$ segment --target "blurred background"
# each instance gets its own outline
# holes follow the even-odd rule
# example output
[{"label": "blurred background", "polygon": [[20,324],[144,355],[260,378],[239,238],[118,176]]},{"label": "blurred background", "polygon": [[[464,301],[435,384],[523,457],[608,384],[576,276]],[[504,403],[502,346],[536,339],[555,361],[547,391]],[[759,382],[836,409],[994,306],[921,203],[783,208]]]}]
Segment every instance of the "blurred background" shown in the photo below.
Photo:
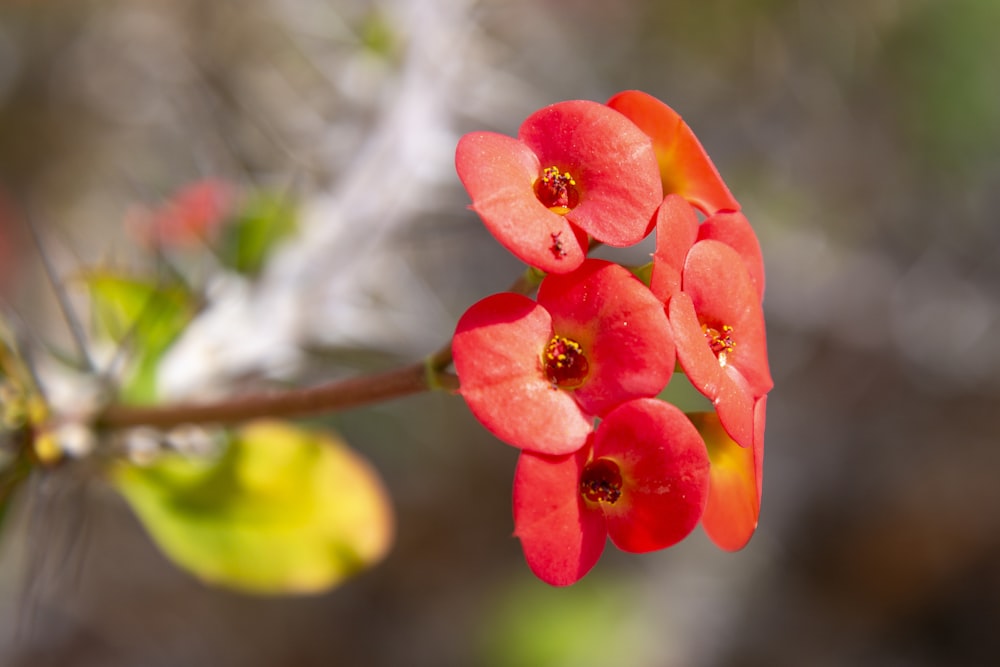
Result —
[{"label": "blurred background", "polygon": [[769,401],[763,506],[758,532],[744,552],[722,554],[699,532],[669,551],[634,557],[609,548],[596,568],[574,588],[554,589],[534,580],[511,533],[510,485],[517,452],[488,436],[457,397],[427,394],[326,419],[382,472],[398,513],[397,544],[385,562],[326,595],[281,599],[253,598],[206,588],[158,554],[123,502],[98,479],[73,471],[30,480],[0,540],[0,664],[12,667],[226,665],[591,666],[992,665],[1000,654],[1000,351],[990,337],[1000,323],[1000,39],[1000,4],[994,0],[701,1],[601,0],[287,0],[7,2],[0,5],[0,261],[4,301],[33,338],[73,349],[23,221],[30,216],[65,284],[84,266],[134,262],[126,221],[133,207],[155,205],[187,183],[209,177],[285,192],[299,204],[300,228],[256,281],[219,287],[214,302],[172,352],[163,391],[180,397],[212,393],[250,376],[305,382],[417,360],[447,342],[457,317],[475,300],[506,287],[521,269],[470,213],[451,161],[458,136],[476,128],[513,134],[524,117],[544,104],[578,97],[602,101],[624,88],[644,89],[677,109],[693,127],[759,233],[769,274],[765,302],[774,388]]}]

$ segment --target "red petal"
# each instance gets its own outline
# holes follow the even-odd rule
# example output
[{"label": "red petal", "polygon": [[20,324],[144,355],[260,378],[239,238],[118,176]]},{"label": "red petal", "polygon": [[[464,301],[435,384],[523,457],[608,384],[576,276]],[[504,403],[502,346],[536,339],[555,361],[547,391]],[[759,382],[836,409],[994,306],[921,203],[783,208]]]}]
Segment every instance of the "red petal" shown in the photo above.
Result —
[{"label": "red petal", "polygon": [[759,398],[755,404],[754,411],[754,436],[753,447],[755,459],[755,466],[758,506],[762,497],[763,469],[764,443],[765,439],[766,413],[767,396],[766,395]]},{"label": "red petal", "polygon": [[655,396],[666,386],[672,375],[676,360],[673,343],[662,304],[642,283],[623,267],[603,260],[587,259],[579,270],[569,274],[547,276],[540,286],[537,301],[551,313],[554,332],[575,340],[583,346],[590,368],[590,374],[584,384],[573,391],[577,401],[589,413],[600,414],[629,399]]},{"label": "red petal", "polygon": [[754,397],[745,379],[731,363],[723,368],[707,343],[690,296],[685,291],[675,295],[668,304],[669,318],[677,348],[677,357],[691,384],[712,401],[731,437],[743,446],[750,446],[753,438],[753,421],[752,414]]},{"label": "red petal", "polygon": [[691,129],[674,110],[654,97],[639,91],[623,91],[610,99],[608,105],[622,113],[630,119],[652,139],[658,160],[665,194],[678,193],[708,215],[724,210],[739,210],[740,206],[728,189],[717,170]]},{"label": "red petal", "polygon": [[683,291],[674,295],[668,303],[668,317],[676,347],[677,358],[692,385],[712,401],[717,397],[725,380],[725,373],[707,342],[690,295]]},{"label": "red petal", "polygon": [[504,293],[490,296],[473,305],[459,320],[452,345],[455,367],[461,383],[460,392],[477,419],[500,439],[514,446],[549,454],[562,454],[579,450],[592,430],[592,417],[583,412],[571,394],[553,387],[541,370],[541,356],[553,334],[550,315],[542,307],[523,295]]},{"label": "red petal", "polygon": [[599,503],[606,516],[609,535],[616,546],[627,552],[645,552],[669,547],[686,537],[701,518],[708,496],[710,467],[705,445],[695,427],[678,408],[657,399],[638,399],[622,405],[609,413],[599,426],[594,436],[594,458],[607,458],[618,464],[622,479],[622,493],[616,503]]},{"label": "red petal", "polygon": [[611,246],[628,246],[642,240],[649,230],[651,218],[663,198],[657,160],[649,138],[624,116],[602,104],[590,101],[579,100],[553,104],[532,114],[521,126],[518,136],[535,152],[542,168],[554,166],[574,176],[580,196],[579,204],[566,215],[569,220],[598,240]]},{"label": "red petal", "polygon": [[750,447],[754,438],[754,395],[747,382],[737,369],[732,366],[727,366],[724,373],[722,385],[713,403],[723,426],[731,438],[737,442],[741,447]]},{"label": "red petal", "polygon": [[698,217],[689,203],[679,195],[669,194],[663,201],[656,215],[656,249],[654,255],[650,289],[661,302],[666,303],[673,294],[681,289],[681,275],[686,255],[694,243],[699,231]]},{"label": "red petal", "polygon": [[132,213],[132,223],[144,242],[164,247],[184,248],[203,244],[216,236],[230,214],[236,201],[236,193],[233,186],[223,181],[207,179],[189,184],[177,192],[155,211]]},{"label": "red petal", "polygon": [[702,520],[703,527],[711,540],[722,549],[732,551],[742,549],[750,539],[757,526],[760,507],[760,491],[757,460],[757,445],[751,448],[741,447],[729,437],[715,413],[697,413],[689,415],[705,440],[711,465],[709,498]]},{"label": "red petal", "polygon": [[456,152],[456,170],[473,203],[472,207],[479,215],[487,228],[499,242],[521,260],[546,272],[559,273],[572,270],[580,265],[588,251],[586,235],[575,229],[567,218],[551,211],[540,202],[534,193],[534,183],[540,172],[538,159],[528,146],[516,139],[495,133],[480,132],[465,135],[460,139]]},{"label": "red petal", "polygon": [[721,242],[709,239],[697,242],[688,253],[682,277],[682,291],[689,295],[701,321],[711,320],[734,327],[735,350],[728,356],[727,366],[736,367],[747,381],[754,397],[766,394],[773,386],[768,364],[764,318],[759,297],[740,256],[734,249]]},{"label": "red petal", "polygon": [[738,212],[722,212],[710,217],[698,228],[697,233],[698,240],[711,239],[720,241],[733,248],[738,252],[749,272],[751,279],[759,298],[763,299],[765,282],[763,257],[760,245],[756,235],[749,222],[743,213]]},{"label": "red petal", "polygon": [[524,452],[520,455],[514,479],[513,508],[516,537],[520,539],[527,563],[536,576],[550,584],[560,586],[574,583],[584,576],[595,564],[603,551],[607,537],[604,517],[599,510],[588,508],[580,495],[580,475],[589,453],[589,446],[579,452],[561,457],[550,457]]}]

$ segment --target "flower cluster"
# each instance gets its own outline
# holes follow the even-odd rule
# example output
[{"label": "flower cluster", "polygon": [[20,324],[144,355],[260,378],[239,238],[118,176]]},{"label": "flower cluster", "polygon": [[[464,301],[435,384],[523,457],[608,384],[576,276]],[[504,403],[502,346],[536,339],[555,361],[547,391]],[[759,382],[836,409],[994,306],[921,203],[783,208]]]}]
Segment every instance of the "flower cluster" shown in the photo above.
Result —
[{"label": "flower cluster", "polygon": [[[517,138],[486,132],[466,134],[457,147],[455,166],[476,211],[496,240],[543,275],[535,299],[521,293],[496,293],[471,306],[458,322],[452,346],[462,396],[477,419],[498,438],[522,450],[514,477],[514,527],[531,570],[550,585],[569,585],[584,576],[598,560],[608,538],[624,552],[646,552],[669,547],[686,537],[699,522],[715,544],[728,551],[743,548],[756,528],[760,502],[766,396],[772,385],[767,359],[763,311],[764,271],[759,243],[747,219],[689,126],[669,106],[642,92],[626,90],[604,104],[588,101],[559,102],[535,112],[521,125]],[[653,234],[657,237],[651,265],[631,269],[587,256],[594,244],[625,248]],[[659,397],[679,368],[712,405],[715,411],[687,415]]]}]

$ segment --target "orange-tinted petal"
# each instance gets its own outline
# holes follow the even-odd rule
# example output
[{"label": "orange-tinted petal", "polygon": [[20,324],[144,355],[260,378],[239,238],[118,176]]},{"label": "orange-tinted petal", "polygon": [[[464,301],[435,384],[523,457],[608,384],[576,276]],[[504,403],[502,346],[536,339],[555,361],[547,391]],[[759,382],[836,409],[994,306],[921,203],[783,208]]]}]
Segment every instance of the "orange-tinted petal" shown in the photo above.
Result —
[{"label": "orange-tinted petal", "polygon": [[724,210],[739,210],[739,205],[728,189],[708,155],[691,129],[673,109],[654,97],[640,91],[631,90],[619,93],[610,99],[608,105],[624,114],[652,139],[656,153],[662,178],[664,195],[678,193],[708,215]]},{"label": "orange-tinted petal", "polygon": [[689,416],[705,440],[711,464],[709,498],[702,520],[702,525],[710,539],[723,550],[734,551],[742,549],[750,539],[757,527],[760,507],[760,472],[758,459],[762,457],[763,443],[755,439],[753,447],[741,447],[729,437],[715,413],[694,413]]}]

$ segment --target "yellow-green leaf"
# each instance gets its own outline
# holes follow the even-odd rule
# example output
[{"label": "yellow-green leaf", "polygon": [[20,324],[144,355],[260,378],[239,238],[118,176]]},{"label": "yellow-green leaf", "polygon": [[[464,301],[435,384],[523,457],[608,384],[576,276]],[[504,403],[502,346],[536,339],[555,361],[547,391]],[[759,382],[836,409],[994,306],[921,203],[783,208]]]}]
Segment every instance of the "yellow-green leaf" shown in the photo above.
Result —
[{"label": "yellow-green leaf", "polygon": [[127,346],[131,353],[132,371],[122,390],[122,399],[128,402],[149,402],[156,398],[156,373],[159,361],[163,354],[190,321],[196,309],[194,299],[188,291],[179,285],[160,285],[148,280],[127,277],[104,272],[95,272],[82,277],[90,291],[94,320],[100,334],[119,344]]},{"label": "yellow-green leaf", "polygon": [[394,522],[390,504],[378,476],[365,460],[332,435],[304,430],[282,421],[252,422],[236,433],[223,456],[213,463],[174,456],[166,457],[148,467],[121,464],[112,478],[158,545],[173,561],[206,582],[246,592],[262,594],[314,593],[329,589],[348,576],[373,565],[386,554],[392,539]]}]

